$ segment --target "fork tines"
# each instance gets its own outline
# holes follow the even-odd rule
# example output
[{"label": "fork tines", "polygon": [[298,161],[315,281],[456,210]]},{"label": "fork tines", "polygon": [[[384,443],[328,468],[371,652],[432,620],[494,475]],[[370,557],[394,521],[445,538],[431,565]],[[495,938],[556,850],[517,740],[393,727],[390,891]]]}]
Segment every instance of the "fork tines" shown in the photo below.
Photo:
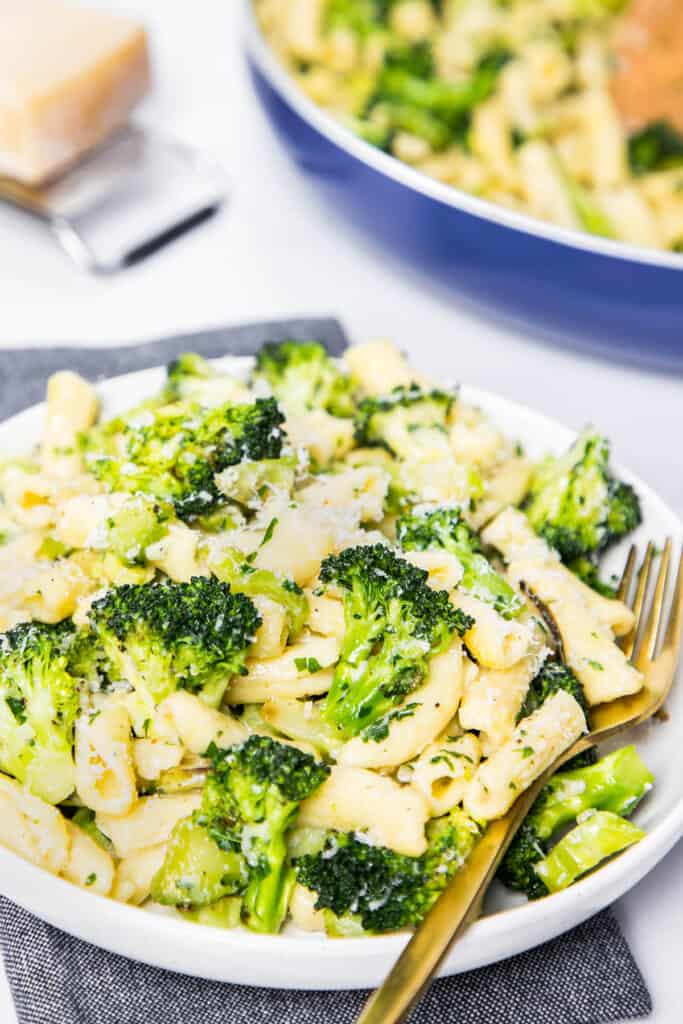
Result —
[{"label": "fork tines", "polygon": [[[660,552],[651,540],[648,544],[642,562],[636,573],[637,549],[635,545],[631,546],[617,592],[617,598],[629,604],[634,614],[633,628],[620,641],[623,651],[641,671],[647,671],[655,659],[659,639],[666,628],[660,654],[677,660],[683,622],[683,551],[674,580],[668,616],[664,621],[668,579],[673,543],[669,536]],[[651,597],[648,601],[654,563],[659,556],[659,565]],[[628,602],[635,574],[637,581],[632,602]]]}]

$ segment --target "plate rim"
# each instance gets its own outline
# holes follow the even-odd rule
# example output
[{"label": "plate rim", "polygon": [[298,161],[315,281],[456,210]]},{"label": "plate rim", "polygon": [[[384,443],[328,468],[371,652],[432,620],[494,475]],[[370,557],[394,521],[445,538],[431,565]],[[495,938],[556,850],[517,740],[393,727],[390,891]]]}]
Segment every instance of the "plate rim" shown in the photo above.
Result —
[{"label": "plate rim", "polygon": [[[62,930],[116,953],[171,970],[219,980],[270,987],[298,989],[343,989],[368,987],[367,975],[358,980],[344,973],[344,963],[368,961],[379,978],[409,940],[409,933],[332,940],[306,935],[259,935],[243,929],[224,931],[205,927],[197,934],[197,925],[102,897],[35,866],[0,845],[0,893]],[[649,828],[646,838],[597,871],[552,897],[500,910],[476,921],[445,960],[438,976],[446,976],[493,963],[562,934],[629,890],[656,865],[683,834],[683,792],[661,820]],[[527,419],[530,430],[551,431],[550,448],[569,442],[577,433],[560,421],[514,400],[484,389],[462,385],[458,392],[466,401],[483,406],[495,420],[497,410]],[[309,979],[310,969],[304,964],[304,984],[300,965],[293,973],[300,980],[290,985],[282,973],[270,980],[249,969],[248,962],[255,955],[280,954],[283,962],[302,955],[307,964],[320,957],[326,968],[339,964],[338,978]],[[679,516],[646,482],[615,461],[620,477],[633,484],[647,503],[659,506],[659,514],[670,523],[676,549],[683,547],[683,524]],[[0,443],[8,433],[32,432],[28,445],[35,443],[45,402],[34,404],[0,423]],[[108,391],[121,392],[128,383],[137,384],[164,372],[163,364],[96,381],[95,386],[106,408]],[[187,964],[184,959],[190,946],[225,959],[225,970],[218,970],[208,962]],[[225,356],[208,360],[229,369],[244,370],[253,363],[253,356]],[[132,953],[126,940],[132,932],[138,934],[137,951]],[[42,895],[54,892],[64,897],[41,903]],[[154,953],[139,943],[146,936]],[[102,932],[104,921],[111,923],[111,932]],[[231,971],[230,952],[239,968]],[[489,945],[494,955],[480,952]],[[196,942],[186,941],[194,934]]]}]

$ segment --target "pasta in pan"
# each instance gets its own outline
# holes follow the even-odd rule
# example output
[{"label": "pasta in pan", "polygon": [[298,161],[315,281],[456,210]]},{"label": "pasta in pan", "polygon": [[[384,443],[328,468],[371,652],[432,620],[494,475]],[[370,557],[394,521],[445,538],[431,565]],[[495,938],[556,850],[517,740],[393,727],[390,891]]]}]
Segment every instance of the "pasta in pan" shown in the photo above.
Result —
[{"label": "pasta in pan", "polygon": [[[674,31],[680,40],[681,17],[676,5],[639,4],[633,0],[504,0],[395,0],[384,4],[368,0],[254,0],[255,13],[265,38],[305,94],[362,139],[436,180],[510,209],[562,226],[638,245],[680,251],[683,244],[683,143],[679,80],[660,71],[675,64],[676,39],[661,53]],[[403,382],[401,364],[391,360],[376,387],[380,391]],[[370,391],[375,382],[358,357],[355,369]]]},{"label": "pasta in pan", "polygon": [[[599,555],[640,521],[638,496],[612,474],[607,444],[593,429],[582,433],[568,452],[535,464],[479,410],[413,371],[402,354],[384,341],[354,347],[336,363],[318,342],[288,340],[264,346],[243,380],[189,353],[169,366],[164,390],[114,419],[103,418],[94,388],[71,373],[50,381],[43,443],[34,454],[0,463],[0,566],[12,566],[0,595],[0,843],[35,865],[105,897],[137,905],[158,904],[202,922],[276,933],[287,923],[340,936],[378,933],[415,925],[459,871],[490,821],[506,813],[519,794],[589,727],[591,706],[639,690],[643,681],[616,643],[632,627],[632,614],[598,577]],[[653,780],[630,747],[623,778],[608,759],[572,766],[574,803],[562,822],[604,807],[629,815]],[[547,839],[513,850],[501,877],[536,898],[548,891]]]}]

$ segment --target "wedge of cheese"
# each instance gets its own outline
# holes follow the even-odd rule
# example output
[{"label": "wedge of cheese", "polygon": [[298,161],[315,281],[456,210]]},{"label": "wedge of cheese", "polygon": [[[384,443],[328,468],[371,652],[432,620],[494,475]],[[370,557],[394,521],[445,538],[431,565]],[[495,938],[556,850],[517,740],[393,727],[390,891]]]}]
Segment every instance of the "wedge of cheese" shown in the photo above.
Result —
[{"label": "wedge of cheese", "polygon": [[0,172],[32,185],[40,184],[58,173],[124,123],[133,108],[149,87],[150,72],[145,30],[135,22],[98,10],[73,6],[58,0],[0,0]]}]

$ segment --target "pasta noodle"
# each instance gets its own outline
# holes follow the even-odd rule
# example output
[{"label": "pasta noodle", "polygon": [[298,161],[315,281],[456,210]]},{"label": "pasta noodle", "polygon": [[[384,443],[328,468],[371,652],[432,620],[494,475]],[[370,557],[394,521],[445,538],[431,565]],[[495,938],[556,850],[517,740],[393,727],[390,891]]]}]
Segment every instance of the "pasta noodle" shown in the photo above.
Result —
[{"label": "pasta noodle", "polygon": [[505,619],[490,605],[468,594],[458,592],[453,599],[455,604],[474,619],[474,623],[465,636],[466,645],[480,665],[496,669],[506,669],[515,664],[528,653],[533,635],[528,623]]},{"label": "pasta noodle", "polygon": [[158,711],[158,718],[162,724],[165,719],[170,726],[170,736],[177,738],[181,745],[194,754],[203,754],[212,742],[218,746],[226,748],[244,741],[250,733],[245,725],[230,715],[209,707],[197,697],[186,692],[178,691],[165,699],[160,705]]},{"label": "pasta noodle", "polygon": [[463,658],[461,645],[457,642],[451,649],[433,658],[426,680],[420,687],[399,705],[387,725],[387,737],[377,740],[369,740],[363,736],[352,739],[338,751],[337,760],[339,764],[368,768],[386,768],[395,767],[412,759],[434,738],[455,715],[461,698],[463,686]]},{"label": "pasta noodle", "polygon": [[153,879],[164,863],[167,846],[165,842],[143,849],[120,860],[117,866],[113,887],[111,894],[112,898],[121,902],[139,905],[145,902],[149,897]]},{"label": "pasta noodle", "polygon": [[73,883],[92,890],[102,896],[109,896],[114,883],[115,865],[111,856],[79,827],[68,821],[66,826],[70,841],[68,858],[61,872],[64,877]]},{"label": "pasta noodle", "polygon": [[463,800],[469,785],[480,761],[481,751],[479,739],[472,733],[464,733],[459,736],[457,726],[447,730],[423,751],[414,763],[410,780],[412,785],[420,791],[427,801],[432,816],[439,816],[447,813]]},{"label": "pasta noodle", "polygon": [[428,808],[421,794],[409,787],[402,787],[389,778],[362,768],[338,765],[332,768],[330,775],[317,792],[302,803],[298,821],[303,826],[367,833],[370,840],[407,855],[417,856],[424,852],[426,845],[424,829],[428,816]]},{"label": "pasta noodle", "polygon": [[177,822],[186,817],[199,807],[201,795],[194,792],[175,796],[150,796],[140,798],[134,809],[125,816],[97,813],[97,826],[112,842],[118,858],[124,859],[149,847],[168,840]]},{"label": "pasta noodle", "polygon": [[509,669],[501,670],[484,668],[478,671],[467,687],[459,711],[459,720],[463,729],[479,731],[482,750],[494,750],[507,740],[514,728],[517,717],[531,682],[537,670],[538,658],[528,657],[519,661]]},{"label": "pasta noodle", "polygon": [[327,671],[339,658],[339,641],[334,637],[322,637],[310,635],[289,646],[279,657],[256,661],[251,661],[248,666],[248,673],[232,682],[227,695],[228,703],[238,704],[248,701],[265,701],[275,696],[295,698],[326,693],[331,683],[331,672]]},{"label": "pasta noodle", "polygon": [[97,812],[112,815],[124,815],[130,812],[137,800],[137,791],[130,734],[131,723],[126,708],[120,703],[111,701],[107,703],[93,716],[80,718],[76,727],[75,750],[76,774],[76,790],[83,803]]},{"label": "pasta noodle", "polygon": [[464,797],[464,807],[476,820],[489,820],[501,817],[508,811],[519,794],[525,789],[566,749],[587,730],[585,717],[577,701],[564,691],[560,690],[545,701],[539,709],[522,721],[508,739],[480,765]]},{"label": "pasta noodle", "polygon": [[57,809],[44,802],[4,775],[0,775],[0,843],[27,860],[55,874],[63,870],[68,860],[70,843],[65,821]]}]

